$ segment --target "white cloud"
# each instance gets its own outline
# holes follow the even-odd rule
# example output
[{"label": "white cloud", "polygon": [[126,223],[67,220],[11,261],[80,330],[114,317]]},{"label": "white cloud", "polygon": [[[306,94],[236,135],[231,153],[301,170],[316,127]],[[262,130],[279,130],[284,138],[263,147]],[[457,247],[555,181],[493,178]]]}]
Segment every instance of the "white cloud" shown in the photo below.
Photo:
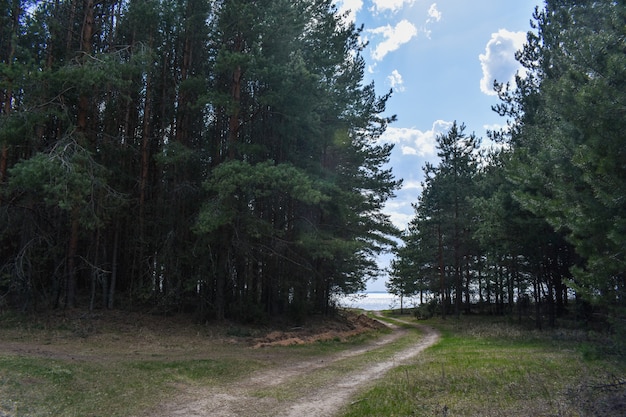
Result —
[{"label": "white cloud", "polygon": [[389,209],[394,210],[403,209],[406,205],[404,201],[401,201],[397,199],[391,199],[393,200],[389,200],[385,203],[385,207]]},{"label": "white cloud", "polygon": [[436,137],[448,132],[453,123],[442,120],[435,120],[429,130],[423,131],[413,128],[389,127],[379,140],[383,142],[396,144],[392,154],[394,175],[404,179],[401,189],[396,192],[396,199],[387,202],[384,212],[389,215],[392,222],[399,228],[403,230],[414,216],[413,203],[417,202],[418,198],[422,191],[423,174],[422,169],[424,163],[429,162],[435,163],[438,159],[436,149]]},{"label": "white cloud", "polygon": [[433,22],[438,22],[441,20],[442,16],[441,12],[437,9],[437,5],[438,4],[434,3],[429,7],[428,13],[429,19],[428,17],[427,23]]},{"label": "white cloud", "polygon": [[436,23],[440,21],[442,17],[442,13],[438,9],[436,3],[432,3],[428,10],[428,17],[425,23],[424,29],[423,27],[421,31],[425,34],[426,38],[430,39],[432,31],[430,27],[432,23]]},{"label": "white cloud", "polygon": [[356,21],[356,15],[361,9],[363,5],[363,0],[336,0],[335,4],[338,8],[338,13],[341,15],[348,12],[347,21],[353,23]]},{"label": "white cloud", "polygon": [[421,181],[414,180],[410,180],[408,181],[404,181],[402,187],[403,190],[407,190],[414,189],[421,191],[423,189]]},{"label": "white cloud", "polygon": [[492,124],[487,124],[483,125],[483,130],[486,132],[490,132],[488,131],[494,132],[498,132],[502,130],[506,131],[507,129],[508,131],[509,127],[506,123],[490,123]]},{"label": "white cloud", "polygon": [[419,150],[414,147],[406,145],[401,146],[402,155],[415,155],[424,156],[425,154],[424,150]]},{"label": "white cloud", "polygon": [[436,137],[447,132],[452,125],[452,122],[447,122],[442,120],[438,120],[433,123],[432,129],[424,132],[414,128],[404,128],[388,127],[386,131],[381,137],[381,141],[397,144],[400,148],[403,155],[413,155],[421,157],[430,157],[436,155]]},{"label": "white cloud", "polygon": [[396,199],[388,201],[382,211],[389,216],[392,223],[400,229],[405,229],[414,216],[414,211],[411,203],[416,202],[417,198],[413,195],[407,196],[403,199]]},{"label": "white cloud", "polygon": [[526,40],[526,32],[511,32],[505,29],[500,29],[497,33],[493,33],[486,46],[485,53],[479,55],[483,76],[480,82],[480,88],[483,93],[489,95],[497,95],[493,88],[493,82],[496,80],[501,83],[514,82],[516,72],[519,71],[523,75],[521,66],[515,59],[515,52],[521,49]]},{"label": "white cloud", "polygon": [[[405,213],[394,211],[386,211],[385,215],[388,214],[390,219],[393,224],[401,230],[405,229],[411,220],[413,219],[414,215],[413,213]],[[411,207],[410,205],[407,207]]]},{"label": "white cloud", "polygon": [[405,90],[404,85],[403,77],[402,76],[397,69],[394,69],[391,74],[387,78],[392,89],[399,92],[403,92]]},{"label": "white cloud", "polygon": [[373,0],[373,4],[372,11],[377,12],[389,11],[393,12],[397,12],[405,6],[409,6],[416,2],[414,0]]},{"label": "white cloud", "polygon": [[380,61],[390,52],[397,50],[402,45],[408,42],[418,34],[417,29],[412,23],[405,19],[403,19],[394,27],[389,25],[383,26],[369,30],[369,33],[376,35],[381,35],[386,39],[378,44],[372,53],[374,60]]},{"label": "white cloud", "polygon": [[495,124],[485,124],[483,125],[483,129],[486,131],[498,131],[507,127],[505,124],[497,123],[493,123]]}]

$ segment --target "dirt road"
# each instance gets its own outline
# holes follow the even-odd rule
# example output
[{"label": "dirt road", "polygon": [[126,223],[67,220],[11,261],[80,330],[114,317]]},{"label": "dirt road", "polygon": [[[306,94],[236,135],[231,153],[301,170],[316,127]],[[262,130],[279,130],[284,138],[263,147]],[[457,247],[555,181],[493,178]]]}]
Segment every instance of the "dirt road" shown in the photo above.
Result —
[{"label": "dirt road", "polygon": [[[330,357],[281,366],[257,373],[246,379],[216,389],[197,387],[185,390],[183,395],[152,410],[144,416],[163,417],[230,417],[275,416],[289,417],[314,416],[333,416],[343,406],[349,403],[352,397],[359,391],[366,388],[392,368],[402,364],[437,342],[439,335],[437,331],[429,327],[415,324],[410,324],[422,330],[423,336],[418,343],[398,350],[390,357],[372,362],[371,355],[383,347],[398,341],[408,331],[402,327],[391,325],[394,329],[392,333],[367,346],[352,350]],[[357,359],[364,354],[370,354],[370,358],[357,367],[351,367],[346,372],[336,371],[342,360]]]}]

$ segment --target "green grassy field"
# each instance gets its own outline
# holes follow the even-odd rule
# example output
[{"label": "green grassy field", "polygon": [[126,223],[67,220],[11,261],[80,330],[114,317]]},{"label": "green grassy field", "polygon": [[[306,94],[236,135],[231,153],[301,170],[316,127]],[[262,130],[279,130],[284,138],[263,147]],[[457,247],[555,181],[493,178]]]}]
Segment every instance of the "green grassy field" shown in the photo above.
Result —
[{"label": "green grassy field", "polygon": [[394,369],[371,389],[363,393],[349,406],[343,410],[342,417],[385,416],[626,416],[626,365],[622,357],[610,354],[604,355],[602,339],[582,331],[556,329],[542,331],[526,330],[508,322],[503,318],[464,317],[459,320],[450,317],[446,320],[434,319],[424,322],[439,329],[443,333],[440,342],[423,353],[411,364]]}]

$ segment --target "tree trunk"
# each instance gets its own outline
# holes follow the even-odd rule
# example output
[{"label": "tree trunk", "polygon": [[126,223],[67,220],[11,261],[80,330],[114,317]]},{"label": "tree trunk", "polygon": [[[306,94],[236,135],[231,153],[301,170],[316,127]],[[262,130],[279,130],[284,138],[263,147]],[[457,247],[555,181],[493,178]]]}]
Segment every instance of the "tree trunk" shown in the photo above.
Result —
[{"label": "tree trunk", "polygon": [[499,314],[500,313],[502,290],[501,288],[502,284],[502,265],[503,264],[499,263],[496,274],[495,287],[494,291],[495,293],[495,314]]},{"label": "tree trunk", "polygon": [[[232,160],[235,158],[235,146],[237,141],[239,130],[239,117],[241,97],[241,92],[242,70],[241,66],[238,64],[232,73],[231,86],[231,94],[232,104],[231,113],[229,117],[228,148],[229,159]],[[234,52],[240,52],[243,50],[243,40],[241,35],[237,35],[235,41]]]},{"label": "tree trunk", "polygon": [[470,297],[471,272],[471,268],[470,261],[471,257],[467,255],[465,264],[466,266],[466,278],[464,291],[465,297],[465,311],[466,313],[470,313],[471,302]]},{"label": "tree trunk", "polygon": [[441,312],[442,318],[446,318],[446,303],[447,301],[445,296],[446,292],[445,277],[444,265],[443,252],[443,246],[441,230],[441,226],[439,225],[437,226],[438,240],[438,246],[439,268],[440,280],[441,302]]},{"label": "tree trunk", "polygon": [[66,38],[66,44],[65,53],[68,55],[65,57],[70,58],[70,55],[72,50],[76,50],[72,45],[74,37],[73,25],[76,17],[76,12],[78,0],[71,0],[70,8],[68,20],[68,24]]},{"label": "tree trunk", "polygon": [[[150,158],[150,139],[152,134],[151,125],[151,111],[152,85],[150,72],[148,69],[146,76],[146,89],[143,116],[141,151],[141,166],[139,190],[139,231],[140,245],[144,245],[145,211],[146,191],[149,174]],[[149,48],[152,46],[152,37],[150,37]]]},{"label": "tree trunk", "polygon": [[508,267],[507,273],[508,281],[507,279],[508,302],[508,314],[514,314],[514,294],[515,284],[514,277],[515,273],[514,260],[510,259],[508,263],[509,269]]},{"label": "tree trunk", "polygon": [[98,228],[96,233],[95,240],[95,248],[94,263],[92,267],[91,276],[90,301],[89,310],[91,313],[94,309],[95,304],[96,292],[98,278],[101,273],[99,266],[99,261],[100,239],[100,229]]},{"label": "tree trunk", "polygon": [[0,154],[0,205],[2,205],[2,188],[6,180],[7,171],[8,163],[8,159],[9,149],[7,144],[3,142],[2,147]]},{"label": "tree trunk", "polygon": [[481,308],[484,301],[483,297],[483,293],[482,272],[482,262],[480,261],[480,257],[479,255],[478,266],[478,273],[477,277],[478,283],[478,302]]},{"label": "tree trunk", "polygon": [[71,224],[67,258],[67,266],[66,297],[66,307],[74,308],[76,304],[76,287],[77,283],[76,270],[76,260],[78,248],[79,232],[79,209],[76,204],[71,211],[70,220]]},{"label": "tree trunk", "polygon": [[[2,203],[2,188],[1,188],[6,181],[8,165],[9,148],[7,143],[3,142],[0,154],[0,206]],[[6,89],[4,93],[4,102],[2,108],[5,117],[7,117],[11,114],[13,106],[13,97],[12,80],[8,78]],[[11,34],[17,34],[19,22],[19,17],[21,13],[21,2],[15,1],[16,7],[12,12],[13,16]],[[6,58],[6,64],[8,68],[7,74],[11,72],[12,63],[14,58],[16,48],[15,43],[15,37],[11,36],[10,46],[8,55]]]},{"label": "tree trunk", "polygon": [[[548,310],[548,324],[551,328],[555,327],[556,321],[556,317],[555,319],[556,314],[554,298],[554,292],[553,277],[549,276],[547,280],[547,284],[548,292],[547,296]],[[551,276],[553,271],[550,271]]]},{"label": "tree trunk", "polygon": [[[81,57],[82,61],[88,58],[86,56],[92,53],[92,40],[94,28],[94,0],[85,0],[85,5],[84,18],[81,36],[81,51],[85,56]],[[77,116],[77,128],[79,132],[85,133],[87,130],[89,107],[90,107],[89,98],[86,92],[82,91],[80,95]]]},{"label": "tree trunk", "polygon": [[114,299],[117,280],[118,258],[119,231],[119,222],[115,228],[113,246],[112,252],[111,272],[111,276],[110,283],[108,291],[107,306],[108,309],[112,309],[114,305]]},{"label": "tree trunk", "polygon": [[533,281],[533,292],[535,304],[535,322],[536,328],[540,330],[542,329],[541,310],[541,293],[540,288],[539,277],[535,275],[535,279]]},{"label": "tree trunk", "polygon": [[226,294],[225,294],[227,278],[229,273],[230,265],[230,234],[226,227],[223,227],[217,232],[223,237],[222,244],[218,253],[217,268],[215,278],[214,302],[216,318],[218,320],[224,320],[225,316]]},{"label": "tree trunk", "polygon": [[[186,145],[189,138],[188,128],[189,122],[188,111],[187,107],[189,102],[185,89],[179,88],[178,94],[176,123],[175,140]],[[181,68],[181,72],[180,83],[183,83],[188,77],[192,62],[192,47],[191,36],[188,29],[186,34],[183,49],[183,60]]]}]

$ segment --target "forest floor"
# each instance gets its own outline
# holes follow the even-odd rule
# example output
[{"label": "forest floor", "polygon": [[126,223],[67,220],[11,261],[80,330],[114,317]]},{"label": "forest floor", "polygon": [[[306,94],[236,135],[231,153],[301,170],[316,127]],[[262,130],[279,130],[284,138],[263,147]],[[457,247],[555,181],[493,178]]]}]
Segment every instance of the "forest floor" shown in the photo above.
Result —
[{"label": "forest floor", "polygon": [[[24,391],[23,398],[33,399],[45,388],[47,380],[57,383],[67,381],[69,391],[76,382],[84,384],[82,373],[95,366],[103,381],[93,380],[89,384],[98,386],[98,395],[103,395],[108,369],[115,370],[111,384],[121,377],[133,378],[133,370],[142,362],[148,369],[172,370],[171,378],[164,376],[165,383],[154,384],[154,389],[165,388],[162,393],[153,392],[140,398],[131,408],[136,417],[253,416],[331,416],[349,404],[355,393],[371,385],[387,371],[405,362],[436,342],[439,336],[434,328],[405,323],[395,318],[396,324],[383,324],[362,314],[346,313],[334,320],[318,319],[297,327],[286,324],[261,328],[224,324],[220,326],[189,325],[188,318],[162,317],[143,314],[73,312],[51,316],[26,328],[22,325],[2,327],[0,337],[0,357],[43,361],[42,370],[34,372],[29,364],[28,369],[34,376],[18,377],[17,384],[33,392]],[[217,378],[180,377],[195,373],[193,363],[204,365],[210,362],[227,366]],[[0,416],[22,415],[16,409],[27,410],[24,399],[17,398],[0,404]],[[114,395],[109,393],[112,399],[103,399],[102,408],[112,404]],[[0,396],[9,386],[0,384]],[[37,409],[31,408],[32,415],[39,415]],[[61,407],[52,413],[62,415]],[[25,374],[20,367],[16,375]],[[139,391],[151,389],[144,386]],[[88,390],[83,395],[89,398]],[[407,326],[420,328],[411,330]]]}]

